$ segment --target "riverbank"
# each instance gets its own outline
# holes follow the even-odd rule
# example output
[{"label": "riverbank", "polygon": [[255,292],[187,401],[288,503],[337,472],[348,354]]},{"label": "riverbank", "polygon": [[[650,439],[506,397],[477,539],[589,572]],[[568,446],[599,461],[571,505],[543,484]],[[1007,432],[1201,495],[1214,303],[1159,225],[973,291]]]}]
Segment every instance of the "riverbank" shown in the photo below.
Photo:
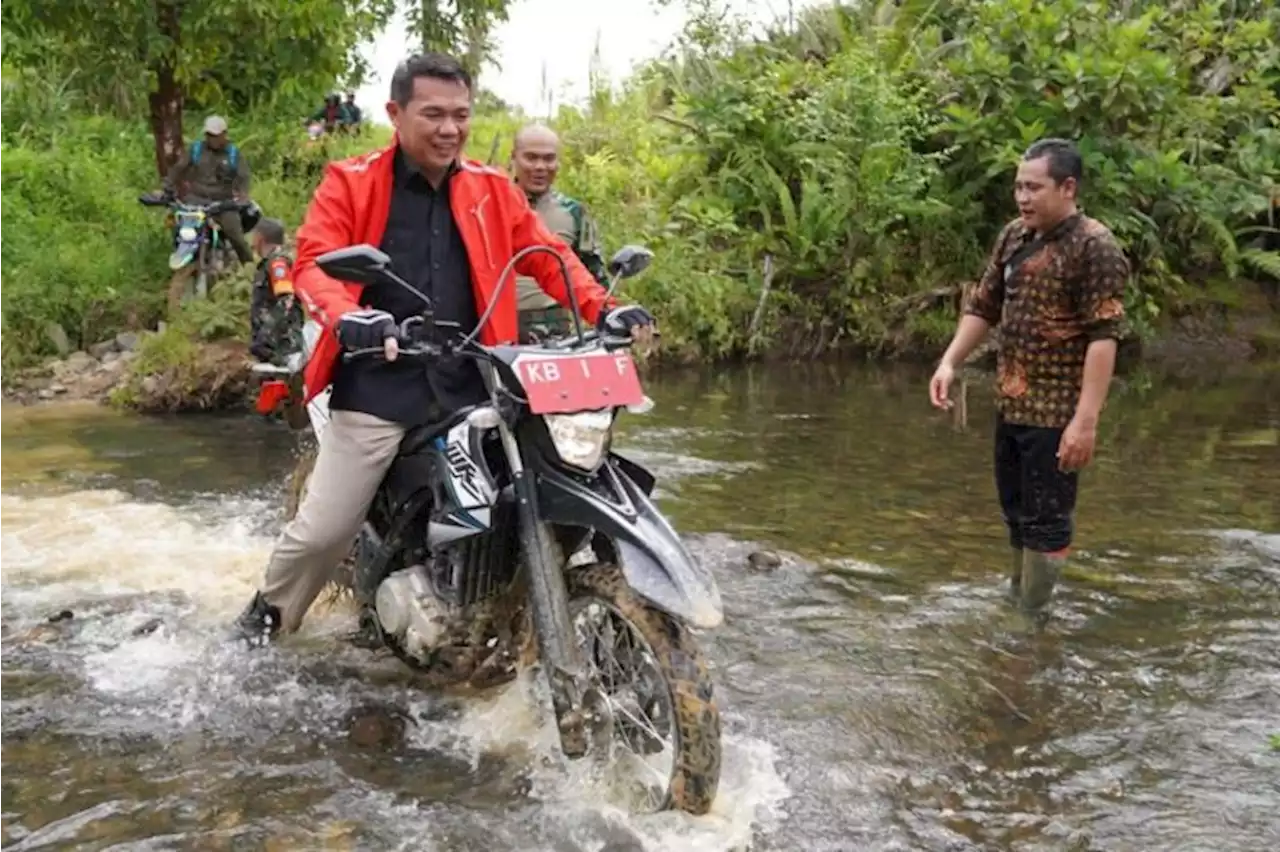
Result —
[{"label": "riverbank", "polygon": [[94,402],[145,413],[170,413],[232,409],[250,404],[253,387],[252,360],[244,343],[231,340],[199,342],[172,332],[129,332],[90,347],[88,351],[77,351],[34,367],[17,370],[3,379],[3,401],[23,406]]},{"label": "riverbank", "polygon": [[[25,406],[94,402],[143,413],[172,413],[229,410],[251,407],[255,384],[251,369],[253,362],[244,344],[230,339],[200,343],[171,330],[164,332],[126,332],[83,350],[5,375],[3,383],[4,403]],[[1122,346],[1118,373],[1140,364],[1172,372],[1199,371],[1280,358],[1280,314],[1253,305],[1245,312],[1185,316],[1165,323],[1144,340],[1128,339]],[[690,366],[689,358],[668,352],[643,363],[642,372],[677,370]],[[872,359],[883,363],[932,362],[942,347],[916,350],[916,358],[909,351]],[[794,358],[784,353],[764,354],[764,362],[850,360],[856,356],[838,352],[817,358]],[[994,343],[990,340],[968,360],[973,367],[986,368],[994,363]],[[866,353],[857,353],[856,360],[867,360]]]}]

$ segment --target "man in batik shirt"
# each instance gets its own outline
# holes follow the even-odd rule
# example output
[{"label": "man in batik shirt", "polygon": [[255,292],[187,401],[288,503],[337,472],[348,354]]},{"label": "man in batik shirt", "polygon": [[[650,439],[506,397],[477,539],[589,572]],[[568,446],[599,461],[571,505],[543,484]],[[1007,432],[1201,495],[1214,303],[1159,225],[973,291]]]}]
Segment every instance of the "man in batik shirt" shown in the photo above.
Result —
[{"label": "man in batik shirt", "polygon": [[1082,176],[1082,159],[1074,146],[1065,140],[1045,139],[1027,149],[1017,171],[1014,194],[1021,215],[1002,229],[981,280],[966,295],[960,324],[930,383],[930,398],[935,407],[950,408],[949,389],[955,372],[994,325],[1000,327],[997,367],[997,420],[994,457],[996,485],[1013,552],[1009,575],[1011,599],[1039,625],[1043,625],[1051,597],[1071,547],[1079,471],[1093,458],[1098,422],[1113,372],[1129,266],[1109,228],[1078,211],[1076,199]]}]

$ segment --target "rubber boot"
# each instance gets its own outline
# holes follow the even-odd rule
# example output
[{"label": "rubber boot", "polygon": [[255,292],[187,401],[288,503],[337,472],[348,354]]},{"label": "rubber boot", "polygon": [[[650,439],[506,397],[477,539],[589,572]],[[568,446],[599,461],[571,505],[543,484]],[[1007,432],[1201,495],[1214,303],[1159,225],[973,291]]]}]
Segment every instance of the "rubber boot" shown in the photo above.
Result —
[{"label": "rubber boot", "polygon": [[1021,608],[1036,627],[1043,627],[1048,619],[1048,606],[1066,561],[1067,555],[1065,551],[1053,553],[1043,553],[1027,549],[1024,554],[1020,584],[1021,594]]},{"label": "rubber boot", "polygon": [[1019,605],[1021,600],[1021,578],[1023,569],[1024,553],[1023,548],[1012,548],[1006,596],[1011,604]]},{"label": "rubber boot", "polygon": [[257,593],[243,613],[238,617],[231,630],[229,640],[235,642],[244,642],[251,648],[262,647],[275,637],[279,630],[281,622],[281,616],[278,608],[266,602],[261,593]]}]

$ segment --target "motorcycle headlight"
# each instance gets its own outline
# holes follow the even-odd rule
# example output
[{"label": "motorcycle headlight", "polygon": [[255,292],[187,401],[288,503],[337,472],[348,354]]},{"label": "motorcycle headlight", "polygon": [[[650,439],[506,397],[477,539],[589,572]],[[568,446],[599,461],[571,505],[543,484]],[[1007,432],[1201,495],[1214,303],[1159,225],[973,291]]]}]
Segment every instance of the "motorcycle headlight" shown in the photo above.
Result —
[{"label": "motorcycle headlight", "polygon": [[192,241],[196,239],[197,234],[195,228],[189,226],[185,226],[179,229],[179,238],[184,241]]},{"label": "motorcycle headlight", "polygon": [[600,464],[608,448],[613,422],[613,410],[606,410],[565,414],[548,414],[544,416],[554,447],[563,462],[588,472],[594,471]]}]

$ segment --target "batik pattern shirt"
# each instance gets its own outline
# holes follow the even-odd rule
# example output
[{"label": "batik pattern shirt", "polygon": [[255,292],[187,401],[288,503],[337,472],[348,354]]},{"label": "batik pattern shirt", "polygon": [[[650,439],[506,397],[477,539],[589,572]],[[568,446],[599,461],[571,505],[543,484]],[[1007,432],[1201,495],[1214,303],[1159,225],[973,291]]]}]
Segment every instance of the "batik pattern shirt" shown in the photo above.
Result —
[{"label": "batik pattern shirt", "polygon": [[965,296],[963,312],[980,317],[1000,329],[997,362],[997,406],[1003,418],[1012,424],[1064,428],[1074,415],[1081,389],[1086,351],[1091,341],[1118,337],[1124,313],[1123,300],[1130,265],[1111,232],[1097,220],[1077,213],[1039,238],[1017,219],[1002,230],[982,277]]}]

